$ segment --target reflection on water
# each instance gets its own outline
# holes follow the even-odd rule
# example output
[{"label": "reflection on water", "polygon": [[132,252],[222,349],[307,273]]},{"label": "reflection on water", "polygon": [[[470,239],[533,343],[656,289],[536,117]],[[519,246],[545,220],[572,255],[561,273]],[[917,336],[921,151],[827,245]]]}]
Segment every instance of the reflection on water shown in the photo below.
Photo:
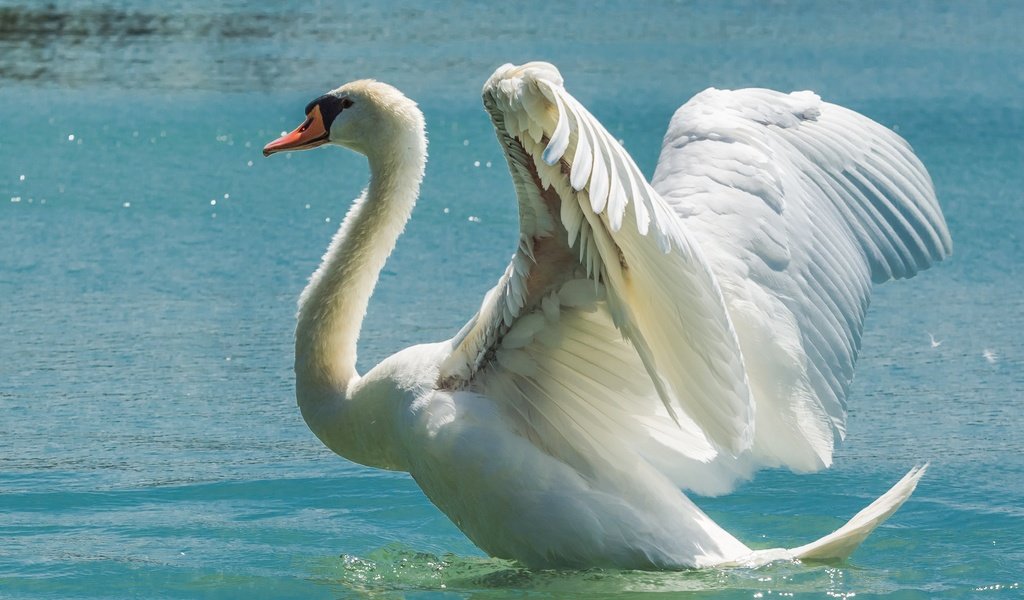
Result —
[{"label": "reflection on water", "polygon": [[[167,3],[142,0],[118,3],[98,2],[50,3],[0,1],[0,80],[29,81],[70,86],[97,84],[127,88],[222,89],[270,89],[298,80],[334,80],[373,64],[373,74],[412,70],[427,73],[454,67],[473,73],[473,83],[506,59],[478,51],[503,40],[515,41],[536,28],[519,10],[465,6],[454,14],[413,3],[353,4],[310,2],[252,4],[235,0],[205,3],[181,1]],[[548,28],[553,35],[562,15],[557,8],[549,12]],[[484,63],[482,67],[465,69],[468,62]],[[319,77],[310,78],[309,71],[321,71]]]},{"label": "reflection on water", "polygon": [[[530,0],[512,3],[458,3],[442,7],[420,2],[347,3],[323,1],[252,3],[241,0],[155,2],[151,0],[52,2],[0,0],[0,80],[69,87],[99,86],[134,89],[272,90],[314,85],[318,88],[365,75],[387,80],[414,94],[418,91],[476,93],[488,73],[501,63],[545,59],[574,74],[577,94],[589,89],[607,91],[609,81],[621,82],[623,73],[649,72],[648,83],[668,75],[694,92],[713,82],[718,87],[760,85],[782,89],[821,88],[821,81],[842,72],[842,85],[868,97],[901,97],[911,90],[918,96],[971,94],[973,99],[1007,98],[1000,90],[1021,83],[1005,78],[992,62],[1011,62],[1020,45],[1015,25],[1020,16],[1012,3],[963,3],[932,10],[925,20],[921,7],[909,2],[885,6],[884,19],[853,0],[814,5],[814,11],[749,0],[734,0],[714,11],[693,0],[652,4],[641,9],[615,0],[594,0],[584,16],[573,5]],[[934,57],[955,48],[960,62],[984,68],[951,70],[936,78]],[[671,86],[673,102],[681,98],[678,86]]]},{"label": "reflection on water", "polygon": [[[36,80],[70,86],[96,83],[127,87],[162,87],[183,88],[236,87],[257,82],[263,87],[282,76],[281,63],[271,59],[275,52],[262,41],[322,35],[323,31],[310,31],[310,24],[321,29],[324,22],[294,11],[272,13],[219,3],[202,6],[184,4],[176,7],[136,1],[133,6],[93,4],[2,6],[0,12],[0,78],[19,81]],[[242,54],[237,49],[243,42],[250,47]]]}]

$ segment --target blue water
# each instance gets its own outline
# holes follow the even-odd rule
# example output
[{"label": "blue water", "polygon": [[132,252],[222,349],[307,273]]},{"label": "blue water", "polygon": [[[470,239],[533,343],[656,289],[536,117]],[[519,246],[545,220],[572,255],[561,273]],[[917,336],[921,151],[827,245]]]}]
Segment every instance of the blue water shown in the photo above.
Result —
[{"label": "blue water", "polygon": [[[1024,597],[1024,242],[1024,42],[1024,5],[1013,2],[802,2],[632,3],[600,0],[579,8],[538,2],[359,5],[300,1],[255,7],[248,2],[0,2],[0,598],[616,597],[654,593],[723,598],[815,597],[1010,598]],[[790,565],[683,573],[535,572],[486,557],[428,502],[408,476],[362,468],[331,454],[308,432],[294,405],[290,364],[295,300],[351,200],[365,184],[365,163],[337,149],[262,159],[261,145],[297,123],[307,100],[347,80],[370,75],[396,84],[422,104],[431,134],[431,158],[421,200],[372,301],[360,348],[361,369],[410,344],[447,338],[464,323],[506,264],[517,234],[512,187],[478,95],[481,84],[498,64],[536,58],[558,63],[570,88],[652,173],[667,119],[677,105],[706,86],[811,89],[900,130],[930,168],[954,238],[955,256],[938,268],[876,290],[850,401],[849,435],[829,472],[803,476],[767,470],[729,496],[698,501],[718,522],[753,546],[797,545],[834,529],[918,462],[933,465],[912,499],[844,565]]]}]

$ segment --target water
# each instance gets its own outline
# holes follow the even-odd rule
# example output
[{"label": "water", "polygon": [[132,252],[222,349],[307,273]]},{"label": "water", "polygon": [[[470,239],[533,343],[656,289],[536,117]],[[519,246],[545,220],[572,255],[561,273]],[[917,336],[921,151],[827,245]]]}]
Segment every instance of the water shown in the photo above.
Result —
[{"label": "water", "polygon": [[[340,7],[323,1],[255,7],[245,2],[0,2],[0,598],[228,597],[607,597],[671,592],[720,598],[769,598],[773,595],[926,598],[1021,597],[1024,523],[1024,271],[1022,263],[1024,164],[1024,47],[1018,35],[1024,12],[1017,3],[658,3],[596,2],[584,9],[527,2],[429,7],[414,3]],[[307,100],[349,79],[370,75],[394,83],[420,101],[429,122],[432,155],[421,201],[372,301],[359,352],[362,369],[408,344],[447,338],[463,324],[505,266],[517,232],[512,187],[479,99],[480,85],[498,64],[545,58],[559,64],[570,88],[625,144],[650,174],[667,120],[677,105],[705,86],[809,88],[900,130],[930,167],[954,237],[955,258],[918,278],[876,289],[850,404],[849,436],[830,472],[807,476],[769,470],[727,497],[698,500],[713,517],[743,540],[758,547],[801,544],[835,528],[919,461],[933,464],[914,497],[845,564],[674,573],[534,572],[483,556],[428,502],[408,476],[360,468],[329,453],[307,431],[294,405],[290,364],[294,301],[367,172],[358,157],[334,150],[262,159],[261,145],[297,123]]]}]

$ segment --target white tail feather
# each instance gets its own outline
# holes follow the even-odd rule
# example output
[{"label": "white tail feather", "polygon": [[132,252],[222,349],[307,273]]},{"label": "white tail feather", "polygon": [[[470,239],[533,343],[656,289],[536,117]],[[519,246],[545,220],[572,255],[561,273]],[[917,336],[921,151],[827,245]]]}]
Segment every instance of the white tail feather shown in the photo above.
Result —
[{"label": "white tail feather", "polygon": [[744,559],[735,562],[747,566],[760,565],[777,560],[790,560],[794,559],[823,561],[847,559],[868,536],[872,531],[886,520],[910,497],[919,481],[926,471],[928,464],[912,469],[884,494],[858,513],[839,529],[811,543],[791,549],[770,549],[756,551]]},{"label": "white tail feather", "polygon": [[841,528],[812,543],[791,550],[794,558],[816,560],[845,559],[861,544],[872,531],[889,517],[910,497],[920,479],[926,471],[928,464],[912,469],[888,491],[856,515]]}]

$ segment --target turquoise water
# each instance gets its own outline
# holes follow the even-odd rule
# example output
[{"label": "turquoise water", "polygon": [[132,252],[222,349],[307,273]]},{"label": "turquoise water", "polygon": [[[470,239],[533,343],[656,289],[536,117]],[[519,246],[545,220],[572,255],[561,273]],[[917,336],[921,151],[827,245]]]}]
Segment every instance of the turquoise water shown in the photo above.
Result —
[{"label": "turquoise water", "polygon": [[[0,2],[0,598],[615,597],[653,593],[722,598],[820,597],[1013,598],[1024,596],[1024,267],[1024,149],[1024,8],[1020,3],[655,3],[601,2],[558,8],[541,3],[350,6],[316,1],[255,8],[246,2]],[[621,139],[649,175],[673,108],[706,86],[811,89],[900,130],[929,166],[955,239],[954,259],[914,279],[877,288],[850,401],[849,435],[829,472],[805,476],[767,470],[730,496],[697,500],[723,526],[753,546],[797,545],[838,526],[918,462],[933,465],[912,499],[844,565],[792,565],[682,573],[534,572],[484,556],[428,502],[408,476],[358,467],[330,453],[308,432],[294,404],[290,356],[295,299],[367,173],[363,161],[337,149],[262,159],[261,145],[297,123],[307,100],[349,79],[372,76],[394,83],[422,103],[431,134],[431,156],[423,196],[371,303],[359,351],[362,369],[406,345],[449,337],[463,324],[506,265],[517,234],[513,189],[478,96],[481,84],[497,65],[538,58],[558,63],[570,89]]]}]

